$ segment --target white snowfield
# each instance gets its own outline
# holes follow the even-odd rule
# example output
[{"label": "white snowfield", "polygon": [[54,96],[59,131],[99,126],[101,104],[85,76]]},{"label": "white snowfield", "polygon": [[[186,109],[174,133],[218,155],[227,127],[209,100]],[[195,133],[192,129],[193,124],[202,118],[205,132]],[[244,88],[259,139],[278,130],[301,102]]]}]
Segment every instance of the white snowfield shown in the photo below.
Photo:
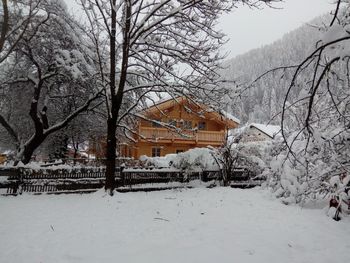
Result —
[{"label": "white snowfield", "polygon": [[258,189],[242,190],[221,187],[211,189],[201,188],[152,192],[142,192],[122,194],[118,193],[112,197],[105,195],[103,191],[88,195],[24,195],[16,197],[0,197],[0,262],[9,263],[47,263],[82,262],[86,263],[119,262],[165,263],[174,262],[178,263],[233,262],[241,263],[250,262],[268,263],[281,262],[311,263],[334,262],[350,262],[350,218],[337,222],[327,217],[322,209],[312,209],[295,206],[286,206],[271,197],[267,191]]}]

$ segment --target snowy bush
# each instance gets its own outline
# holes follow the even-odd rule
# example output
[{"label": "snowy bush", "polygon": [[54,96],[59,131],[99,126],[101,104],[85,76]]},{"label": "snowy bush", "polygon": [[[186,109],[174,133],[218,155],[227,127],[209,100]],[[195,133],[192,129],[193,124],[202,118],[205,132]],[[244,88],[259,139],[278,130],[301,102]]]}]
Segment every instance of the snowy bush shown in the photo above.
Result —
[{"label": "snowy bush", "polygon": [[276,152],[275,146],[281,143],[277,140],[268,140],[264,141],[250,142],[239,143],[232,146],[233,153],[237,155],[236,167],[240,167],[248,169],[253,175],[258,177],[265,178],[265,172],[270,166],[270,162],[273,155],[276,155],[275,150]]},{"label": "snowy bush", "polygon": [[193,171],[214,170],[218,170],[219,167],[215,160],[213,156],[213,150],[206,148],[194,148],[182,153],[165,155],[164,157],[153,157],[141,156],[140,161],[144,162],[146,166],[152,166],[158,168],[164,168],[164,167],[177,169],[185,171]]},{"label": "snowy bush", "polygon": [[289,83],[284,94],[283,104],[280,116],[284,144],[274,148],[273,156],[269,166],[263,173],[268,176],[267,185],[271,188],[276,197],[280,198],[285,204],[296,203],[305,203],[311,200],[334,200],[328,214],[334,218],[334,212],[346,213],[342,205],[349,206],[350,139],[350,102],[349,89],[350,51],[349,47],[350,33],[349,29],[350,23],[350,6],[349,1],[343,1],[339,0],[331,19],[319,26],[320,35],[306,56],[291,70],[292,76],[282,75]]},{"label": "snowy bush", "polygon": [[[325,198],[329,198],[334,195],[339,197],[341,201],[348,202],[349,198],[348,194],[348,190],[350,178],[347,174],[347,163],[350,157],[350,150],[349,145],[350,133],[346,132],[336,135],[332,131],[321,132],[311,140],[300,135],[293,145],[293,153],[288,149],[282,150],[277,156],[273,157],[269,169],[264,172],[269,175],[268,185],[272,190],[277,198],[281,198],[284,203],[303,203],[310,200],[317,200]],[[291,134],[290,139],[294,139],[295,134]]]}]

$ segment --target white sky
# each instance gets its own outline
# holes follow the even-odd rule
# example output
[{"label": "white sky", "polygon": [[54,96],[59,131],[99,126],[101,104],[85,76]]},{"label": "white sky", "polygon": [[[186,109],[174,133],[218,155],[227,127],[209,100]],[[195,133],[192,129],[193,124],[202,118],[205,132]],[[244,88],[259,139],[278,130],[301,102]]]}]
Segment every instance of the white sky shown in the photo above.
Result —
[{"label": "white sky", "polygon": [[318,16],[330,12],[335,6],[331,4],[332,0],[285,0],[284,2],[274,6],[284,9],[277,9],[265,8],[262,10],[253,10],[246,7],[240,7],[234,10],[233,12],[222,17],[220,21],[219,28],[230,38],[229,42],[225,45],[224,51],[229,53],[228,58],[244,53],[254,48],[262,47],[260,46],[271,43],[280,38],[286,33],[296,28]]},{"label": "white sky", "polygon": [[[318,16],[329,12],[335,8],[334,4],[330,4],[335,0],[284,0],[284,2],[274,6],[280,9],[274,9],[265,7],[262,10],[252,9],[242,6],[232,11],[232,13],[224,15],[220,20],[218,27],[227,35],[230,40],[224,47],[223,52],[229,52],[228,58],[244,53],[254,48],[260,47],[263,45],[269,44],[280,38],[285,34]],[[64,0],[70,9],[77,15],[77,6],[74,0]]]}]

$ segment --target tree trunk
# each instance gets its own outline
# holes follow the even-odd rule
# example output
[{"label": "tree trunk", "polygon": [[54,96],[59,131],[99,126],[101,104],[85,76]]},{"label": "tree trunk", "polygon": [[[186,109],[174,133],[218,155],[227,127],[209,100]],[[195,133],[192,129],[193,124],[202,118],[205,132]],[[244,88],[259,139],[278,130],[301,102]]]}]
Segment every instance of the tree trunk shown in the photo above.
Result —
[{"label": "tree trunk", "polygon": [[107,123],[107,138],[106,161],[106,175],[105,190],[112,196],[115,186],[115,174],[116,142],[116,137],[117,118],[119,109],[118,109],[116,101],[116,38],[116,12],[115,8],[116,0],[111,0],[111,23],[110,46],[110,84],[111,107],[108,118]]},{"label": "tree trunk", "polygon": [[121,71],[119,77],[119,85],[116,93],[116,12],[115,8],[116,0],[112,0],[111,5],[112,9],[111,14],[111,25],[110,48],[110,82],[111,104],[111,111],[107,123],[107,131],[106,174],[106,181],[105,188],[112,196],[115,186],[115,170],[116,166],[115,162],[116,156],[116,131],[118,118],[123,99],[123,93],[126,82],[129,57],[130,39],[129,33],[131,25],[131,2],[126,0],[125,11],[125,27],[123,30],[123,37],[122,54]]},{"label": "tree trunk", "polygon": [[74,167],[76,165],[76,161],[78,154],[78,146],[73,143],[74,147],[73,162]]},{"label": "tree trunk", "polygon": [[116,131],[117,123],[116,119],[110,118],[109,118],[107,122],[107,139],[106,160],[106,176],[105,189],[107,192],[108,190],[110,195],[113,195],[113,193],[115,186],[115,172],[116,166],[115,162],[116,156]]},{"label": "tree trunk", "polygon": [[43,134],[36,134],[24,147],[22,154],[20,155],[18,159],[15,163],[15,165],[17,165],[19,160],[22,161],[23,164],[28,164],[30,161],[34,152],[43,142],[46,138],[47,136]]},{"label": "tree trunk", "polygon": [[0,40],[0,52],[2,51],[5,43],[6,35],[8,31],[9,27],[9,12],[8,7],[7,0],[2,0],[3,18],[1,29]]}]

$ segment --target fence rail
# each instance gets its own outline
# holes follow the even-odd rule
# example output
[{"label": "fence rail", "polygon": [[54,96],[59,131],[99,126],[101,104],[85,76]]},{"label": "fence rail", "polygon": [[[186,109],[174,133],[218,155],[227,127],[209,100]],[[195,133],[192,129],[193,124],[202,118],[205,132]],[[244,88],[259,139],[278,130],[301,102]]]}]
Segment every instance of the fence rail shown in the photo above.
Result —
[{"label": "fence rail", "polygon": [[[70,192],[74,191],[79,192],[92,192],[103,187],[105,182],[105,168],[90,168],[68,169],[45,169],[35,170],[23,168],[11,168],[9,169],[0,169],[0,193],[7,195],[21,194],[23,192],[39,193],[46,192],[51,193]],[[156,184],[163,183],[167,184],[173,182],[183,183],[195,180],[201,180],[205,182],[213,180],[221,179],[221,171],[196,171],[188,172],[177,170],[159,170],[155,171],[145,169],[133,170],[125,170],[118,168],[115,173],[116,189],[126,186],[130,188],[135,185],[146,184]],[[234,180],[236,186],[240,184],[244,186],[248,184],[253,185],[247,179],[247,171],[238,168],[230,180]]]},{"label": "fence rail", "polygon": [[200,130],[194,131],[184,131],[180,134],[176,133],[165,128],[142,127],[141,126],[140,131],[141,137],[149,140],[153,140],[157,139],[158,141],[163,140],[175,140],[196,141],[211,142],[222,143],[225,137],[225,133],[221,131],[204,131]]}]

